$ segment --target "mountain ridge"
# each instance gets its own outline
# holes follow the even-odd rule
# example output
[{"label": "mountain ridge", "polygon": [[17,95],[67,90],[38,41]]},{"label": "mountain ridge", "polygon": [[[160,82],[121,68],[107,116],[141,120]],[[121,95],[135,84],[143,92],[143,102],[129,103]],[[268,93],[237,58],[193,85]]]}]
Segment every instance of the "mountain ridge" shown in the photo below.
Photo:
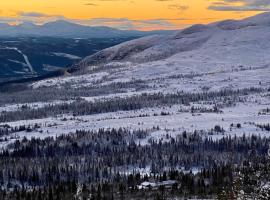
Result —
[{"label": "mountain ridge", "polygon": [[[241,65],[248,64],[249,62],[242,62],[246,60],[251,61],[252,53],[259,54],[256,58],[257,61],[262,56],[266,56],[264,49],[265,48],[270,50],[270,44],[267,42],[270,35],[270,13],[266,12],[258,15],[241,20],[226,20],[204,25],[200,24],[194,25],[169,36],[150,36],[126,42],[121,44],[101,51],[82,60],[77,66],[86,67],[89,65],[98,65],[111,62],[129,62],[140,63],[151,62],[170,58],[172,56],[176,58],[178,56],[179,60],[183,60],[187,58],[180,59],[185,54],[192,54],[192,51],[197,51],[199,52],[187,56],[196,56],[200,55],[206,59],[207,56],[211,57],[210,61],[215,59],[215,55],[221,59],[217,62],[223,63],[225,59],[221,54],[217,56],[218,52],[222,52],[229,57],[234,58],[238,62],[231,62],[231,64]],[[236,56],[247,57],[246,59],[240,59]],[[254,61],[249,63],[252,64],[256,64]],[[215,52],[211,50],[215,48]]]},{"label": "mountain ridge", "polygon": [[74,37],[83,38],[107,38],[122,37],[145,36],[155,34],[167,34],[175,31],[164,30],[150,31],[128,30],[121,30],[109,27],[103,26],[88,26],[82,25],[64,20],[55,20],[57,21],[48,22],[42,25],[38,25],[31,22],[26,22],[16,25],[12,25],[1,23],[0,28],[0,37],[7,37],[30,36],[39,36],[57,37],[76,38]]}]

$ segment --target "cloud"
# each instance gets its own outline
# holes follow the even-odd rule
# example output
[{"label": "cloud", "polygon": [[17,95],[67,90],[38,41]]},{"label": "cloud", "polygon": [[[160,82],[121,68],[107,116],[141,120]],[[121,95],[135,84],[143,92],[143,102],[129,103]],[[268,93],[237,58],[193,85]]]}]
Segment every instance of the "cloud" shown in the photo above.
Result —
[{"label": "cloud", "polygon": [[87,3],[83,5],[90,6],[100,6],[98,4],[92,3]]},{"label": "cloud", "polygon": [[52,21],[63,19],[65,19],[65,17],[60,15],[49,15],[44,13],[36,12],[28,12],[20,11],[16,13],[14,17],[0,17],[0,22],[4,23],[17,24],[25,22],[31,22],[37,24],[43,24],[47,22]]},{"label": "cloud", "polygon": [[0,17],[0,23],[10,23],[8,24],[18,23],[21,21],[16,18],[8,17]]},{"label": "cloud", "polygon": [[189,6],[176,4],[172,4],[167,7],[170,9],[177,10],[181,12],[186,10],[189,9]]},{"label": "cloud", "polygon": [[167,19],[163,18],[155,19],[146,19],[142,20],[125,18],[91,18],[93,19],[79,20],[73,20],[73,22],[75,22],[86,25],[93,26],[98,26],[96,25],[103,26],[107,26],[124,30],[131,30],[152,29],[174,29],[183,28],[178,26],[174,23],[171,22],[173,21],[181,21],[186,20],[182,18],[176,19]]},{"label": "cloud", "polygon": [[35,12],[25,12],[22,11],[17,13],[19,15],[17,16],[24,17],[38,17],[36,18],[44,17],[48,17],[49,15],[43,13]]},{"label": "cloud", "polygon": [[270,0],[220,0],[222,1],[212,3],[212,4],[207,8],[211,10],[222,11],[269,11],[270,9]]}]

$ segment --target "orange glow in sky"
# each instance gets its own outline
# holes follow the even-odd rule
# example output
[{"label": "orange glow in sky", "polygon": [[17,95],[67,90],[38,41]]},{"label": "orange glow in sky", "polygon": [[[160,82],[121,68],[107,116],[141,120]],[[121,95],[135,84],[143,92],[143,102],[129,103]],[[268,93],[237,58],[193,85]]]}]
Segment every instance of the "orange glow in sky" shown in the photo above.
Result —
[{"label": "orange glow in sky", "polygon": [[245,0],[239,0],[236,4],[229,1],[221,0],[134,0],[7,0],[0,1],[0,15],[3,20],[13,24],[12,20],[26,20],[40,22],[61,18],[74,20],[80,23],[90,25],[104,25],[124,29],[138,29],[142,30],[165,29],[179,29],[193,24],[202,23],[208,23],[225,19],[238,19],[257,14],[264,10],[253,7],[246,7],[248,6]]}]

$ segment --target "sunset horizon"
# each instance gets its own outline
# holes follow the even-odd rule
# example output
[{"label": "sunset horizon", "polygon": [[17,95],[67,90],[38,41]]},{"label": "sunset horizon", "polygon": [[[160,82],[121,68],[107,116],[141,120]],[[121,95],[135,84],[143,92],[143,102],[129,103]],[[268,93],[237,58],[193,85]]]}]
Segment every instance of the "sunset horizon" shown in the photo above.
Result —
[{"label": "sunset horizon", "polygon": [[0,2],[0,194],[0,200],[192,200],[227,200],[250,199],[263,200],[270,199],[270,19],[270,0],[9,0]]},{"label": "sunset horizon", "polygon": [[76,23],[89,26],[105,26],[125,30],[141,30],[145,31],[154,30],[172,30],[181,29],[196,24],[206,24],[227,19],[241,19],[258,14],[269,10],[268,5],[264,6],[256,1],[250,1],[240,0],[236,1],[220,0],[215,1],[199,0],[197,2],[184,0],[180,3],[175,0],[149,0],[145,1],[141,0],[133,1],[107,0],[79,1],[71,0],[67,2],[63,0],[54,1],[50,0],[43,2],[32,0],[22,2],[18,0],[12,0],[8,2],[1,2],[0,23],[8,23],[12,25],[27,22],[32,22],[36,24],[43,24],[47,22],[59,20],[65,20]]}]

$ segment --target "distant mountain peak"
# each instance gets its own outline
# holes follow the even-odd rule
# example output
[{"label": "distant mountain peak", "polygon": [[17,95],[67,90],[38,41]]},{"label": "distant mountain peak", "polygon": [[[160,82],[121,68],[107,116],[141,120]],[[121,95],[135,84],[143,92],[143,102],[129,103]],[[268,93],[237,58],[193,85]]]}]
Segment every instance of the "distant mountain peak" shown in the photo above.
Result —
[{"label": "distant mountain peak", "polygon": [[[103,26],[87,26],[61,19],[56,21],[48,22],[42,25],[37,25],[31,22],[24,22],[18,25],[10,26],[7,24],[0,24],[0,28],[5,29],[5,31],[0,31],[0,37],[13,36],[13,37],[20,36],[44,36],[55,37],[78,38],[103,38],[126,37],[138,37],[156,34],[158,32],[148,32],[128,30],[119,30],[114,28]],[[171,31],[163,31],[159,33],[161,34],[171,33]]]},{"label": "distant mountain peak", "polygon": [[17,27],[30,28],[35,28],[39,25],[33,24],[35,23],[28,21],[26,21],[22,23],[17,25]]},{"label": "distant mountain peak", "polygon": [[59,19],[61,20],[57,20],[45,23],[43,26],[50,25],[62,25],[63,27],[63,25],[78,26],[84,26],[76,23],[75,23],[65,20]]},{"label": "distant mountain peak", "polygon": [[0,27],[3,28],[7,28],[11,26],[7,23],[0,23]]}]

